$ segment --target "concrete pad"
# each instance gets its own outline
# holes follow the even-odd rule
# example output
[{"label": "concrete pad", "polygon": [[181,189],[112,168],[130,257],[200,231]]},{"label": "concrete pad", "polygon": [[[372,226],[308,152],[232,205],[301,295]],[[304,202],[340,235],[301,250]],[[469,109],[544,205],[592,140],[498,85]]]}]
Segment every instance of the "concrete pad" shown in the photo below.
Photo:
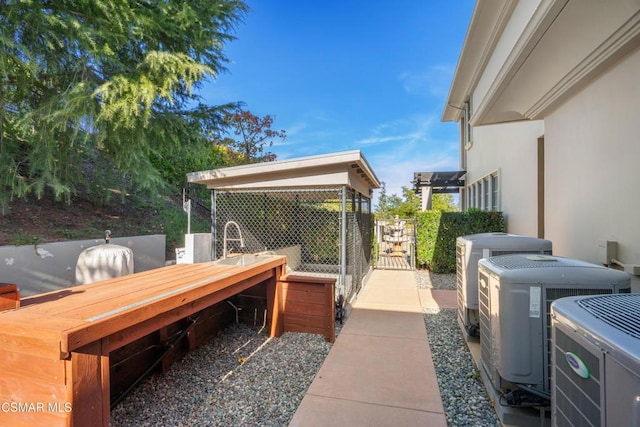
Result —
[{"label": "concrete pad", "polygon": [[416,286],[415,275],[413,271],[394,271],[376,270],[358,296],[353,306],[357,308],[363,308],[385,310],[415,312],[421,312],[420,301]]},{"label": "concrete pad", "polygon": [[392,304],[395,306],[420,306],[420,301],[416,287],[408,288],[378,287],[368,287],[360,293],[353,307],[357,307],[363,304],[379,304],[377,305]]},{"label": "concrete pad", "polygon": [[481,368],[481,349],[479,340],[477,340],[467,339],[466,341],[472,357],[477,368],[479,371]]},{"label": "concrete pad", "polygon": [[383,427],[389,426],[400,427],[426,426],[435,427],[447,427],[446,419],[443,413],[423,411],[387,406],[372,405],[367,403],[329,398],[307,394],[301,403],[289,426],[294,427],[358,426]]},{"label": "concrete pad", "polygon": [[363,291],[372,288],[377,288],[384,287],[414,289],[416,288],[415,273],[411,271],[376,270],[375,270]]},{"label": "concrete pad", "polygon": [[425,339],[425,329],[424,318],[421,312],[403,312],[395,311],[373,310],[361,308],[356,308],[352,310],[347,323],[343,326],[340,335],[346,334],[369,335],[374,336],[419,339]]},{"label": "concrete pad", "polygon": [[441,308],[446,309],[457,309],[457,291],[453,290],[445,290],[431,289],[431,291],[433,298],[438,304]]},{"label": "concrete pad", "polygon": [[415,289],[416,287],[415,281],[412,280],[407,282],[402,279],[396,278],[389,281],[384,281],[374,280],[367,284],[364,290],[371,289]]},{"label": "concrete pad", "polygon": [[425,330],[425,336],[423,340],[400,338],[379,337],[353,334],[341,335],[334,345],[307,392],[312,395],[422,411],[444,413],[437,381]]},{"label": "concrete pad", "polygon": [[385,311],[399,312],[416,313],[424,313],[420,305],[396,305],[385,303],[372,303],[362,302],[357,304],[357,308],[363,309]]},{"label": "concrete pad", "polygon": [[433,309],[457,309],[457,294],[455,290],[420,289],[418,289],[418,293],[422,308]]},{"label": "concrete pad", "polygon": [[418,293],[414,271],[394,271],[374,270],[365,287],[361,290],[337,339],[292,419],[290,426],[413,426],[428,426],[443,427],[447,425],[425,327],[421,298],[434,307],[455,308],[455,290],[452,297],[449,293],[430,292],[423,297]]}]

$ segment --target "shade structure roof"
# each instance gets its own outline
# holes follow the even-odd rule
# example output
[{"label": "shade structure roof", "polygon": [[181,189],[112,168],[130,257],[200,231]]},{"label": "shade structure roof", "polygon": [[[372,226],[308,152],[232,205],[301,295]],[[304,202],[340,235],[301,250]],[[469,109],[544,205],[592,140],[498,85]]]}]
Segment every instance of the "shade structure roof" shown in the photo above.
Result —
[{"label": "shade structure roof", "polygon": [[186,180],[190,183],[205,184],[209,189],[226,190],[302,188],[325,188],[345,185],[367,196],[371,196],[374,189],[380,188],[380,183],[378,179],[360,150],[356,150],[328,154],[238,166],[188,173]]},{"label": "shade structure roof", "polygon": [[415,172],[413,181],[414,189],[417,190],[422,187],[432,187],[432,193],[458,193],[460,187],[464,187],[465,183],[465,178],[466,171],[450,171],[448,172]]}]

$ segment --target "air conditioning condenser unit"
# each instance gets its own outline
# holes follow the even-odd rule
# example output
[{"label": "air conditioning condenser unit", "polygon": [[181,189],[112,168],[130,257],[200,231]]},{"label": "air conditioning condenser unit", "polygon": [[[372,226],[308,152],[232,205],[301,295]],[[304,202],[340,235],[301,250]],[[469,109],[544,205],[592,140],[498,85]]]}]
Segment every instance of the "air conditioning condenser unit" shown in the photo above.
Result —
[{"label": "air conditioning condenser unit", "polygon": [[551,328],[550,307],[553,301],[564,297],[603,294],[613,294],[630,291],[630,276],[624,272],[573,259],[546,255],[517,254],[492,257],[479,261],[479,296],[481,364],[495,389],[504,391],[523,390],[550,401],[551,350]]},{"label": "air conditioning condenser unit", "polygon": [[552,332],[552,424],[556,426],[580,426],[587,425],[610,426],[640,426],[640,294],[609,295],[572,297],[560,299],[551,304]]},{"label": "air conditioning condenser unit", "polygon": [[463,330],[471,337],[479,337],[478,288],[478,261],[483,258],[508,254],[525,253],[552,254],[552,241],[527,236],[497,232],[492,232],[461,236],[456,239],[457,304],[458,310],[458,319]]}]

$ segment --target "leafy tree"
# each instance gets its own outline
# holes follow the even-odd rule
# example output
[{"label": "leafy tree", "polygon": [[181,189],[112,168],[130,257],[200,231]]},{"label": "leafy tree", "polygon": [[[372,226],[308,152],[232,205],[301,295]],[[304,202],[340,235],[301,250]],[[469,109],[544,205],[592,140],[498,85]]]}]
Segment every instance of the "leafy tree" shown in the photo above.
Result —
[{"label": "leafy tree", "polygon": [[400,203],[395,213],[401,218],[413,218],[419,212],[421,207],[421,203],[420,199],[416,193],[412,189],[403,186],[402,188],[404,200]]},{"label": "leafy tree", "polygon": [[378,204],[376,205],[374,210],[377,216],[382,219],[391,219],[395,216],[399,206],[402,202],[401,198],[395,194],[389,195],[387,194],[386,183],[382,181],[381,186],[380,194],[378,198]]},{"label": "leafy tree", "polygon": [[85,2],[60,0],[4,0],[0,9],[0,210],[13,198],[34,194],[39,197],[49,190],[59,199],[70,197],[89,182],[100,182],[103,187],[109,185],[108,177],[117,177],[120,185],[139,190],[154,190],[163,182],[151,160],[153,156],[169,151],[170,147],[190,145],[196,149],[220,128],[220,108],[203,105],[194,91],[208,77],[214,77],[225,68],[224,46],[234,38],[230,33],[249,8],[241,0],[219,0],[214,2],[203,0],[94,0]]},{"label": "leafy tree", "polygon": [[458,208],[455,204],[452,194],[441,193],[437,193],[432,195],[432,210],[437,211],[449,212],[458,210]]},{"label": "leafy tree", "polygon": [[227,134],[232,133],[235,137],[228,136],[220,138],[217,143],[222,146],[225,146],[231,149],[233,153],[234,162],[238,164],[246,164],[267,161],[272,161],[276,159],[276,155],[272,153],[264,151],[265,147],[272,147],[274,138],[281,138],[283,141],[286,137],[286,131],[282,130],[276,131],[271,129],[274,120],[273,116],[267,115],[261,118],[248,111],[238,108],[233,111],[227,112],[224,116],[224,123],[227,128]]},{"label": "leafy tree", "polygon": [[[200,129],[212,129],[204,136],[199,133],[191,134],[185,130],[183,138],[169,141],[150,154],[151,162],[165,181],[175,188],[182,188],[185,184],[186,173],[234,165],[232,155],[223,147],[211,143],[209,137],[211,133],[219,133],[223,131],[225,113],[237,107],[237,103],[218,107],[214,112],[208,109],[200,114],[200,119],[194,120],[194,116],[186,116],[185,125]],[[185,140],[192,137],[191,141]]]},{"label": "leafy tree", "polygon": [[[414,218],[421,208],[421,202],[419,196],[411,189],[407,187],[402,187],[403,194],[402,198],[395,194],[388,196],[385,183],[382,183],[381,190],[375,210],[376,215],[381,218],[386,219],[394,218],[397,214],[401,218]],[[454,203],[453,197],[449,194],[436,193],[432,195],[432,210],[441,211],[455,211],[457,208]]]}]

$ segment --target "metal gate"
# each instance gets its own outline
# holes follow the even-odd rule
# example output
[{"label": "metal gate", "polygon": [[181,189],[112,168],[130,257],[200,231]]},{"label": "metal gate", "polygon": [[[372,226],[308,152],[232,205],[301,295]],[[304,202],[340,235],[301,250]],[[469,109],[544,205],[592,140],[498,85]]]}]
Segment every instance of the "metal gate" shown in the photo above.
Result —
[{"label": "metal gate", "polygon": [[415,270],[415,249],[416,233],[415,220],[411,219],[402,219],[396,218],[392,220],[376,220],[375,230],[377,257],[376,256],[375,268],[382,269],[405,270]]}]

